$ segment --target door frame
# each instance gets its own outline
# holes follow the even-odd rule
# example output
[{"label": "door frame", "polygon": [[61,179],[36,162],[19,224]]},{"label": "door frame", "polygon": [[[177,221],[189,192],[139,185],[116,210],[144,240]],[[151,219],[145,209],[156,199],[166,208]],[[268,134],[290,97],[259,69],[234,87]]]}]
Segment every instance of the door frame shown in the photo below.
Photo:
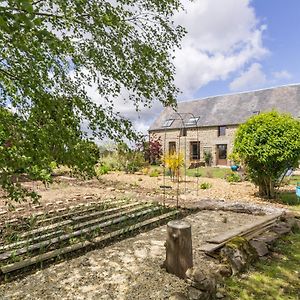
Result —
[{"label": "door frame", "polygon": [[[216,165],[218,165],[227,166],[228,162],[228,158],[227,160],[228,154],[228,145],[226,144],[217,144],[216,147]],[[220,146],[226,146],[226,157],[225,159],[223,158],[218,157],[220,156]]]}]

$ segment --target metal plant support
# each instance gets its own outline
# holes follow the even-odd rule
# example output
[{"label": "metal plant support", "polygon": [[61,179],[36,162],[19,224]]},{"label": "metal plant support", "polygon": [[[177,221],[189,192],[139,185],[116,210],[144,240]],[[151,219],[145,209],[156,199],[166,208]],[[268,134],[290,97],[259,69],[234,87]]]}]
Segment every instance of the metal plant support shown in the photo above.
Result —
[{"label": "metal plant support", "polygon": [[[200,150],[199,139],[198,124],[199,118],[196,118],[194,114],[192,113],[184,113],[176,112],[175,110],[174,115],[175,113],[177,117],[172,119],[172,120],[177,121],[179,120],[181,124],[179,128],[178,143],[178,153],[180,152],[181,144],[181,133],[186,131],[186,129],[191,127],[186,127],[186,125],[183,116],[187,116],[188,115],[192,117],[195,121],[196,136],[197,148],[197,154],[199,151],[199,158],[198,158],[200,161]],[[184,193],[186,193],[187,189],[187,135],[186,133],[184,136],[184,182],[185,184],[184,189]],[[164,200],[163,202],[165,206],[166,198],[166,170],[165,163],[163,163],[163,180]],[[178,170],[176,193],[176,203],[177,209],[179,205],[180,183],[179,174],[179,170]],[[166,153],[167,127],[164,127],[164,142],[163,150],[164,156]],[[197,185],[196,187],[197,195],[198,197],[199,183],[199,178],[197,175]],[[199,173],[199,162],[197,165],[197,173]]]}]

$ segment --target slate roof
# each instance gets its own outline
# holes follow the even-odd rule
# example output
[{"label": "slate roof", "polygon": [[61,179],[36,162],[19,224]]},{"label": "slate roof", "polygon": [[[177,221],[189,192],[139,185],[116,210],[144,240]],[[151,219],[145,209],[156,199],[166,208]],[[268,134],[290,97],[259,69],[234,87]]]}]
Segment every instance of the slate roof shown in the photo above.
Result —
[{"label": "slate roof", "polygon": [[[188,113],[193,113],[194,117],[199,117],[197,124],[199,127],[210,126],[235,125],[243,123],[255,113],[268,111],[275,109],[281,112],[291,113],[295,117],[300,117],[300,83],[294,85],[290,85],[253,91],[234,94],[211,97],[178,103],[177,111],[184,114],[183,117],[185,123],[193,116]],[[168,107],[162,111],[158,117],[150,127],[148,131],[159,130],[164,130],[163,124],[169,119],[175,119],[171,126],[166,129],[182,128],[182,122],[179,117],[172,108]],[[196,125],[185,125],[185,127],[192,127]]]}]

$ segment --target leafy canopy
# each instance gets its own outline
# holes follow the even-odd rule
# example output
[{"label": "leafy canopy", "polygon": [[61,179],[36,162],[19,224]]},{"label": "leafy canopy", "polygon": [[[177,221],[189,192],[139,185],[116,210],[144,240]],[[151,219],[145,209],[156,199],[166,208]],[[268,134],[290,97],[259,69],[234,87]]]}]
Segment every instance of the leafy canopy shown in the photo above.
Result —
[{"label": "leafy canopy", "polygon": [[300,140],[299,136],[300,130],[300,121],[287,114],[281,114],[275,111],[263,113],[252,117],[244,124],[240,125],[237,131],[234,143],[234,153],[240,157],[246,166],[250,177],[254,183],[260,187],[260,192],[262,196],[270,197],[274,197],[274,187],[283,173],[289,168],[297,164],[300,158]]},{"label": "leafy canopy", "polygon": [[[130,139],[136,138],[129,121],[121,117],[113,108],[113,99],[125,91],[126,97],[135,104],[137,109],[141,106],[149,106],[154,98],[166,105],[174,104],[178,91],[173,82],[174,67],[172,63],[172,51],[179,43],[184,33],[183,27],[173,25],[172,19],[174,12],[181,9],[180,0],[118,0],[114,1],[94,0],[0,0],[0,103],[1,111],[11,122],[4,124],[5,119],[1,119],[2,131],[1,155],[11,155],[9,159],[1,159],[0,172],[2,186],[7,190],[7,184],[14,189],[16,170],[23,168],[31,176],[45,179],[49,173],[50,162],[54,161],[74,167],[79,171],[92,172],[94,160],[89,158],[96,148],[90,143],[86,131],[90,132],[94,138],[102,139],[106,137],[117,140],[123,140],[125,136]],[[100,100],[98,104],[92,101],[87,92],[87,86],[96,86]],[[16,113],[9,114],[7,108]]]}]

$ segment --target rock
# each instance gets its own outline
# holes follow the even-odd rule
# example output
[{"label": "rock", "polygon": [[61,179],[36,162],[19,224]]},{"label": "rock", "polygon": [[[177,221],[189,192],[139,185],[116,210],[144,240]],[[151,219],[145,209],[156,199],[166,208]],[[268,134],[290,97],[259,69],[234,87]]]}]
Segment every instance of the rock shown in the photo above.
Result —
[{"label": "rock", "polygon": [[300,229],[300,220],[299,220],[294,216],[293,215],[287,218],[286,219],[286,223],[288,223],[288,224],[291,228],[291,230],[293,233],[297,233]]},{"label": "rock", "polygon": [[223,265],[219,265],[217,270],[216,273],[217,273],[222,277],[230,277],[232,275],[232,271],[230,267],[228,265],[222,264]]},{"label": "rock", "polygon": [[277,224],[271,228],[271,231],[276,233],[280,236],[287,234],[291,231],[291,226],[288,224],[284,222],[282,222]]},{"label": "rock", "polygon": [[187,296],[182,293],[178,292],[177,292],[173,294],[169,297],[169,300],[188,300]]},{"label": "rock", "polygon": [[210,295],[207,293],[203,291],[197,289],[193,287],[189,287],[188,290],[188,299],[191,300],[208,300],[212,299]]},{"label": "rock", "polygon": [[251,240],[250,243],[250,245],[254,248],[260,258],[261,257],[267,255],[269,251],[268,250],[267,244],[264,242],[255,240]]},{"label": "rock", "polygon": [[222,261],[230,265],[233,275],[242,272],[246,271],[249,267],[257,258],[257,254],[255,250],[245,238],[240,237],[236,237],[230,241],[221,249],[220,253]]},{"label": "rock", "polygon": [[260,236],[253,239],[253,240],[258,241],[264,242],[269,245],[271,245],[279,238],[278,234],[277,234],[274,232],[267,232],[265,233]]},{"label": "rock", "polygon": [[219,299],[225,298],[224,297],[224,295],[222,293],[218,292],[216,294],[216,298]]},{"label": "rock", "polygon": [[199,290],[207,292],[210,294],[215,294],[216,290],[216,281],[213,275],[210,273],[199,268],[191,268],[187,270],[186,274],[187,278],[186,281],[193,287]]}]

